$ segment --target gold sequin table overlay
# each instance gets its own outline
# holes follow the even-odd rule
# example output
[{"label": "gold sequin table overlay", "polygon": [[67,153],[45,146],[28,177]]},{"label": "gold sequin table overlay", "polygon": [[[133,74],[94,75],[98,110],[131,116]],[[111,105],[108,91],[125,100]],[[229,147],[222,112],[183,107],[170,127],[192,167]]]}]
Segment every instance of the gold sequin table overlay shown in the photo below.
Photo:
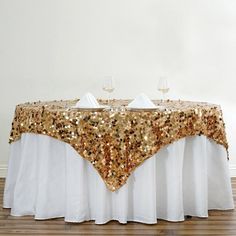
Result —
[{"label": "gold sequin table overlay", "polygon": [[[128,178],[133,171],[148,158],[152,156],[163,147],[187,136],[200,135],[204,135],[217,143],[222,145],[228,150],[224,121],[223,121],[221,108],[217,105],[205,103],[181,101],[153,101],[158,105],[165,105],[165,110],[148,111],[142,110],[138,111],[126,110],[119,110],[114,112],[108,111],[90,111],[75,109],[71,107],[79,100],[71,100],[67,101],[39,102],[21,104],[16,106],[15,115],[12,124],[12,128],[9,141],[10,143],[20,139],[22,133],[27,133],[44,134],[65,142],[69,144],[84,158],[92,163],[110,190],[115,191],[125,184]],[[128,100],[112,100],[114,106],[122,106],[127,105]],[[100,103],[106,103],[102,100],[99,100]]]}]

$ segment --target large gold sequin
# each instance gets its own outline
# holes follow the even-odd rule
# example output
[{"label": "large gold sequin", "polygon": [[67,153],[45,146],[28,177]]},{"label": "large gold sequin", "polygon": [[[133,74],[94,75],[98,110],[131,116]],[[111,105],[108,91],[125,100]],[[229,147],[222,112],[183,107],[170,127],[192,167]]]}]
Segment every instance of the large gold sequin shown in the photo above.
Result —
[{"label": "large gold sequin", "polygon": [[[147,111],[142,110],[140,111],[123,110],[111,111],[92,111],[80,110],[72,108],[77,100],[65,101],[43,102],[28,103],[17,105],[10,135],[10,143],[19,139],[22,133],[34,133],[47,135],[70,144],[82,157],[91,162],[101,176],[110,190],[115,191],[125,184],[128,178],[133,171],[148,158],[155,154],[159,149],[184,137],[196,135],[204,135],[212,139],[217,143],[222,145],[228,150],[224,124],[220,107],[212,104],[181,101],[167,101],[165,102],[155,101],[156,105],[165,105],[165,110]],[[127,104],[128,100],[113,100],[113,105],[118,106],[123,106]],[[100,104],[106,101],[99,100]]]}]

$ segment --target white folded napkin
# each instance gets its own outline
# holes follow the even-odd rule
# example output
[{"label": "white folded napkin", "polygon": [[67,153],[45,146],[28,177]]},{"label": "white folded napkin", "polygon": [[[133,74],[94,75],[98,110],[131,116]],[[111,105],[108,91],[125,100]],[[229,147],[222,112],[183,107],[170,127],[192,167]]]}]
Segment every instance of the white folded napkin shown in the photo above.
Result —
[{"label": "white folded napkin", "polygon": [[74,107],[77,108],[99,108],[100,106],[95,97],[90,93],[86,93],[76,104]]},{"label": "white folded napkin", "polygon": [[131,108],[156,108],[155,104],[148,98],[148,96],[143,93],[142,93],[136,97],[133,101],[128,104],[128,107]]}]

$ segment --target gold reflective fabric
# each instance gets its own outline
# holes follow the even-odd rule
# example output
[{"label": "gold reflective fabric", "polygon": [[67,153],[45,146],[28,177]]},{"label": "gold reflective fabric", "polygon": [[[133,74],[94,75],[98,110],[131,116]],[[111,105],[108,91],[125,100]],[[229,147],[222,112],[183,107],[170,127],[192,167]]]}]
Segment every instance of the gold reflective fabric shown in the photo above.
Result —
[{"label": "gold reflective fabric", "polygon": [[[114,191],[118,189],[125,184],[128,178],[133,171],[148,158],[152,156],[156,153],[163,147],[185,137],[197,135],[204,135],[222,145],[228,150],[225,127],[220,106],[206,103],[182,101],[152,101],[157,105],[165,106],[164,110],[157,109],[149,110],[142,109],[132,110],[117,110],[113,111],[94,109],[95,110],[77,109],[72,107],[79,100],[71,100],[67,101],[38,102],[21,104],[16,106],[15,115],[12,124],[12,128],[9,141],[10,143],[20,139],[22,133],[27,133],[44,134],[67,143],[71,145],[82,157],[92,163],[106,184],[109,190]],[[124,106],[128,104],[128,100],[112,100],[114,106]],[[100,104],[106,104],[105,100],[99,100]]]}]

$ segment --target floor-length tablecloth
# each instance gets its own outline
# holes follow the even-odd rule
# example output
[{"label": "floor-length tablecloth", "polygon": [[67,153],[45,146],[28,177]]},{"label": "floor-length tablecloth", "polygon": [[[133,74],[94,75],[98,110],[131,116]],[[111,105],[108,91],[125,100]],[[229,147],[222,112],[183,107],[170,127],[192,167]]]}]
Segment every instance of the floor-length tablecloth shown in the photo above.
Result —
[{"label": "floor-length tablecloth", "polygon": [[66,222],[80,222],[93,219],[98,224],[102,224],[112,220],[117,220],[122,223],[129,221],[134,221],[146,223],[156,223],[158,218],[172,221],[183,221],[185,215],[208,217],[208,210],[213,209],[225,210],[234,208],[232,194],[226,149],[222,145],[218,144],[204,136],[196,136],[183,138],[163,148],[156,154],[144,162],[133,172],[124,186],[114,192],[108,190],[104,182],[90,162],[81,157],[70,145],[49,136],[24,133],[20,140],[12,143],[10,147],[10,157],[4,195],[4,208],[11,208],[11,215],[17,216],[28,215],[34,215],[35,219],[47,219],[57,217],[64,217]]}]

